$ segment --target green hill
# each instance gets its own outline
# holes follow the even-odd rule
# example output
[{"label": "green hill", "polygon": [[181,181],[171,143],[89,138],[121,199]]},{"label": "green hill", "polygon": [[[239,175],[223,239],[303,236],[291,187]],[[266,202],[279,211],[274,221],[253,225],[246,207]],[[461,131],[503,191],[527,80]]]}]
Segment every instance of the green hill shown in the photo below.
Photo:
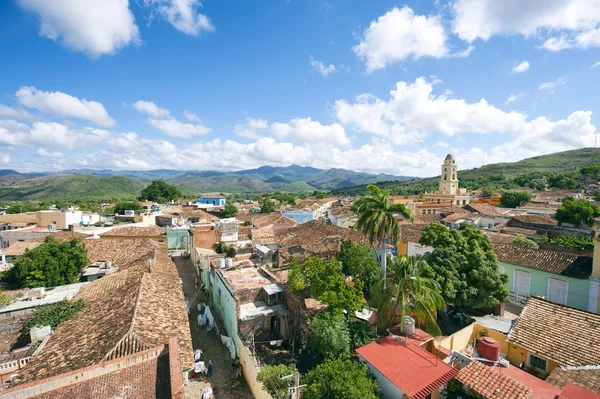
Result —
[{"label": "green hill", "polygon": [[136,198],[147,184],[138,179],[119,176],[109,177],[104,177],[85,175],[58,174],[31,178],[0,184],[0,200],[104,200]]},{"label": "green hill", "polygon": [[317,189],[306,182],[304,181],[296,181],[291,183],[290,183],[283,186],[278,190],[282,192],[302,193],[309,192],[311,193]]},{"label": "green hill", "polygon": [[[582,167],[596,163],[600,163],[600,148],[582,148],[524,159],[520,161],[485,165],[478,168],[467,170],[458,170],[459,178],[463,187],[467,186],[472,188],[494,184],[495,179],[500,186],[505,181],[515,177],[535,173],[542,175],[577,173]],[[377,183],[377,185],[388,190],[394,194],[403,194],[437,190],[440,175],[429,178],[406,181],[389,181]],[[332,191],[337,195],[359,195],[365,192],[366,184]],[[460,160],[456,161],[460,168]],[[490,180],[486,185],[485,179]]]}]

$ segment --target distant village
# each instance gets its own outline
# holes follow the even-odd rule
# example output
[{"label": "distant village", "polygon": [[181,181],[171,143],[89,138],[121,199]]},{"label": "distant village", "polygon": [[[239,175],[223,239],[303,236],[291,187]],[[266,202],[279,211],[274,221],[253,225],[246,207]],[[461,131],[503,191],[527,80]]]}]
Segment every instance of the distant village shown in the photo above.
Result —
[{"label": "distant village", "polygon": [[[320,383],[341,370],[354,370],[361,397],[422,399],[429,398],[543,399],[600,398],[600,245],[597,240],[593,194],[599,188],[595,180],[588,181],[588,190],[557,190],[521,188],[484,197],[481,189],[470,192],[460,187],[458,163],[450,153],[441,166],[439,191],[411,196],[388,196],[380,190],[374,197],[334,197],[301,199],[294,206],[276,200],[231,202],[229,196],[211,193],[164,203],[141,201],[141,208],[107,216],[72,208],[0,214],[0,268],[3,292],[0,310],[0,398],[116,397],[204,398],[312,398]],[[52,251],[70,246],[85,248],[84,264],[66,285],[45,285],[31,266],[44,251],[57,261],[45,261],[60,274],[66,259]],[[450,298],[450,262],[458,263],[456,281],[494,280],[463,287]],[[385,228],[372,213],[374,204],[393,214]],[[413,267],[424,286],[416,286],[401,277]],[[479,307],[468,299],[481,297],[494,305]],[[385,302],[375,292],[385,293],[386,284],[394,289]],[[442,306],[426,300],[443,296]],[[17,287],[7,275],[24,283]],[[484,291],[493,286],[495,298]],[[544,188],[544,178],[535,183]]]}]

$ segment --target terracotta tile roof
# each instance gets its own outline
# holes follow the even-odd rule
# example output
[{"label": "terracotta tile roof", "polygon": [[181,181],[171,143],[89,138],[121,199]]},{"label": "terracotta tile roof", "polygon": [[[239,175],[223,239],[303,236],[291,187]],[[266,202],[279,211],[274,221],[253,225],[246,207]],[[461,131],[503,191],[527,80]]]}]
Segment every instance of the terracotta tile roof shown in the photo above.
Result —
[{"label": "terracotta tile roof", "polygon": [[472,203],[474,204],[468,204],[463,207],[472,212],[477,212],[482,215],[493,216],[503,216],[503,212],[496,207],[492,206],[488,204],[484,204],[480,203],[481,204]]},{"label": "terracotta tile roof", "polygon": [[483,231],[483,234],[487,236],[492,243],[497,244],[508,244],[517,237],[514,235],[494,232],[488,231]]},{"label": "terracotta tile roof", "polygon": [[592,256],[576,255],[564,252],[541,249],[531,249],[509,244],[494,243],[494,251],[499,261],[506,263],[538,270],[573,278],[586,279],[590,277],[593,265],[593,260]]},{"label": "terracotta tile roof", "polygon": [[37,223],[37,216],[36,212],[29,212],[25,213],[9,214],[4,215],[0,215],[0,225],[8,224],[15,225],[20,225],[24,226]]},{"label": "terracotta tile roof", "polygon": [[277,212],[263,215],[257,215],[252,219],[253,225],[257,228],[261,228],[272,225],[277,225],[284,224],[295,225],[298,223],[294,219],[283,216],[281,213]]},{"label": "terracotta tile roof", "polygon": [[516,234],[522,234],[528,237],[535,237],[539,236],[539,235],[535,229],[533,229],[514,227],[508,226],[508,224],[504,224],[502,225],[497,225],[495,228],[503,233]]},{"label": "terracotta tile roof", "polygon": [[0,252],[4,253],[8,256],[19,256],[23,255],[26,249],[30,250],[35,248],[41,244],[41,242],[34,242],[30,241],[26,242],[19,242],[14,243],[7,248],[0,249]]},{"label": "terracotta tile roof", "polygon": [[188,219],[195,219],[209,221],[216,221],[220,219],[213,215],[212,215],[205,211],[194,207],[183,207],[177,206],[173,208],[168,210],[163,214],[168,216],[171,215],[182,217]]},{"label": "terracotta tile roof", "polygon": [[440,221],[448,223],[453,223],[462,220],[476,220],[480,218],[480,216],[470,212],[466,213],[458,212],[449,215],[445,217]]},{"label": "terracotta tile roof", "polygon": [[600,369],[592,369],[568,370],[557,366],[550,374],[545,381],[560,388],[565,388],[570,382],[597,394],[600,394]]},{"label": "terracotta tile roof", "polygon": [[[68,241],[74,238],[78,238],[83,239],[90,237],[88,235],[73,231],[57,231],[51,234],[51,236],[55,239],[61,241]],[[38,242],[42,242],[44,241],[46,237],[42,237],[34,240],[32,241]]]},{"label": "terracotta tile roof", "polygon": [[137,227],[131,226],[125,226],[113,229],[105,233],[101,234],[101,236],[112,237],[120,236],[121,237],[148,237],[161,236],[166,234],[166,227],[152,226]]},{"label": "terracotta tile roof", "polygon": [[405,242],[413,242],[418,243],[421,238],[422,233],[423,229],[429,225],[424,223],[416,224],[400,224],[400,235],[399,240]]},{"label": "terracotta tile roof", "polygon": [[552,203],[546,202],[528,201],[519,206],[518,209],[542,210],[556,210],[562,205],[559,203],[552,202],[554,203]]},{"label": "terracotta tile roof", "polygon": [[520,346],[536,355],[556,362],[562,366],[577,366],[600,365],[600,315],[571,307],[557,304],[537,297],[530,297],[516,322],[507,339],[509,343]]},{"label": "terracotta tile roof", "polygon": [[99,362],[167,343],[169,338],[175,336],[178,340],[183,368],[193,367],[191,336],[181,284],[176,267],[167,254],[166,247],[149,242],[158,249],[149,274],[147,259],[143,257],[129,263],[127,267],[84,286],[75,298],[87,301],[88,305],[74,317],[58,326],[45,346],[31,361],[20,377],[20,382],[27,382],[59,374],[95,364]]},{"label": "terracotta tile roof", "polygon": [[533,397],[532,392],[529,388],[517,381],[498,372],[478,361],[474,360],[458,373],[457,380],[480,395],[485,399],[530,399]]},{"label": "terracotta tile roof", "polygon": [[91,263],[110,260],[114,266],[119,268],[119,270],[124,270],[140,261],[144,262],[148,259],[154,257],[154,254],[161,246],[151,240],[142,238],[112,239],[101,239],[88,239],[83,241],[88,251],[88,258]]},{"label": "terracotta tile roof", "polygon": [[416,345],[407,346],[392,337],[388,336],[357,349],[357,353],[408,396],[414,399],[425,399],[435,390],[444,385],[457,376],[458,370],[439,360],[432,354]]},{"label": "terracotta tile roof", "polygon": [[351,216],[354,214],[349,206],[345,206],[341,207],[331,208],[329,211],[330,214],[337,217],[347,216]]},{"label": "terracotta tile roof", "polygon": [[418,224],[427,224],[441,221],[443,217],[443,215],[439,214],[417,214],[419,213],[412,215],[413,219],[413,223]]},{"label": "terracotta tile roof", "polygon": [[332,225],[318,220],[313,220],[306,223],[301,224],[296,227],[290,228],[276,229],[276,235],[280,240],[280,244],[286,247],[307,245],[321,243],[326,237],[338,236],[343,239],[355,242],[366,242],[365,236],[361,233],[351,229]]},{"label": "terracotta tile roof", "polygon": [[557,225],[558,223],[551,215],[543,214],[526,214],[520,215],[513,216],[509,222],[509,226],[511,225],[511,221],[516,221],[525,224],[551,225]]}]

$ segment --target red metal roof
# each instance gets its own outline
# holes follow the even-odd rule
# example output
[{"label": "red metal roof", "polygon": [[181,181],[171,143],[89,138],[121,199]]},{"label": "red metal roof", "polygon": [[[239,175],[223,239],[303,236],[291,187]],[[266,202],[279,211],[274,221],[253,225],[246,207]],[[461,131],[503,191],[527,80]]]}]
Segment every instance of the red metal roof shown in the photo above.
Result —
[{"label": "red metal roof", "polygon": [[568,383],[567,385],[558,397],[558,399],[600,399],[600,395],[597,394],[586,389],[576,385],[572,383]]},{"label": "red metal roof", "polygon": [[456,377],[458,370],[448,365],[434,355],[419,347],[416,340],[407,346],[389,336],[357,349],[358,354],[412,399],[424,399],[434,391]]}]

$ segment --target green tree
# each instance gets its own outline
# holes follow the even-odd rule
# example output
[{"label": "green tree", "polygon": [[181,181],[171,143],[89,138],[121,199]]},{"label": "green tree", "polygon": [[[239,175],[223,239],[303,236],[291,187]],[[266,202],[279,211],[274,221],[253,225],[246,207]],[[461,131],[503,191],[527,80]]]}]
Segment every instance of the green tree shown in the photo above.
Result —
[{"label": "green tree", "polygon": [[600,216],[600,208],[594,204],[585,199],[577,200],[571,197],[568,197],[564,199],[562,204],[556,212],[554,217],[560,224],[565,223],[569,223],[578,226],[594,226],[594,219]]},{"label": "green tree", "polygon": [[521,234],[518,234],[517,237],[510,241],[510,244],[527,248],[534,249],[538,249],[539,245],[534,241],[527,238]]},{"label": "green tree", "polygon": [[224,217],[227,218],[233,217],[238,214],[238,208],[231,204],[226,204],[224,208]]},{"label": "green tree", "polygon": [[597,179],[600,177],[600,164],[596,163],[597,164],[592,164],[588,165],[580,170],[580,174],[584,176],[588,176]]},{"label": "green tree", "polygon": [[261,202],[260,207],[260,213],[271,213],[275,211],[275,206],[273,202],[268,198],[266,198]]},{"label": "green tree", "polygon": [[356,244],[345,239],[342,243],[340,252],[337,257],[342,263],[342,270],[344,274],[352,276],[356,278],[360,278],[364,285],[364,291],[365,295],[369,293],[376,282],[380,280],[381,274],[379,264],[367,246],[362,244]]},{"label": "green tree", "polygon": [[37,308],[34,312],[33,316],[24,326],[24,332],[28,332],[34,327],[43,327],[49,325],[54,329],[60,324],[70,319],[88,305],[82,298],[78,300],[72,301],[65,300],[49,305]]},{"label": "green tree", "polygon": [[496,195],[496,191],[495,187],[487,186],[489,187],[484,187],[482,190],[482,197],[485,198],[490,198],[495,196]]},{"label": "green tree", "polygon": [[140,198],[142,200],[146,200],[160,202],[164,202],[178,199],[184,197],[180,190],[176,187],[168,184],[161,180],[154,180],[150,185],[146,187],[141,191]]},{"label": "green tree", "polygon": [[372,300],[373,306],[378,310],[376,316],[376,323],[379,328],[388,328],[399,312],[402,320],[407,314],[416,317],[420,324],[431,334],[435,336],[442,334],[436,322],[437,316],[437,311],[444,309],[445,304],[440,292],[440,285],[431,277],[423,276],[428,266],[424,259],[420,257],[396,257],[391,266],[391,271],[386,284],[381,280],[376,287]]},{"label": "green tree", "polygon": [[521,203],[528,201],[532,199],[532,195],[527,191],[505,191],[502,195],[500,199],[500,206],[510,208],[515,208],[521,205]]},{"label": "green tree", "polygon": [[53,287],[73,283],[81,271],[88,263],[87,249],[80,239],[74,238],[69,241],[58,241],[49,235],[42,244],[31,250],[26,250],[22,256],[15,260],[14,267],[8,270],[5,275],[5,280],[20,287]]},{"label": "green tree", "polygon": [[274,398],[283,398],[288,396],[288,388],[293,387],[296,380],[290,378],[282,380],[281,377],[290,375],[297,372],[296,368],[292,365],[279,364],[274,366],[265,364],[260,367],[260,371],[257,376],[257,380],[263,384],[263,389],[269,393]]},{"label": "green tree", "polygon": [[391,204],[388,191],[382,189],[372,184],[367,186],[368,196],[361,197],[354,201],[352,208],[353,212],[359,216],[354,227],[365,234],[373,246],[378,240],[381,247],[380,259],[382,271],[382,276],[385,282],[387,264],[386,247],[386,237],[393,245],[398,242],[400,231],[395,215],[399,215],[407,219],[411,218],[410,210],[402,204]]},{"label": "green tree", "polygon": [[350,335],[346,318],[343,314],[333,314],[326,311],[315,316],[311,322],[309,338],[309,342],[314,352],[322,359],[341,356],[346,358],[350,356],[351,352]]},{"label": "green tree", "polygon": [[288,285],[291,290],[298,291],[302,290],[306,286],[310,286],[310,292],[312,297],[329,305],[328,310],[335,313],[346,311],[350,314],[354,314],[355,311],[360,311],[364,308],[363,285],[360,279],[355,279],[353,284],[346,282],[337,260],[333,259],[327,262],[316,256],[309,258],[302,264],[294,258],[290,259],[288,277]]},{"label": "green tree", "polygon": [[117,213],[115,214],[123,215],[126,210],[130,210],[137,211],[142,210],[142,208],[141,204],[137,201],[123,201],[115,204],[114,209],[112,213]]},{"label": "green tree", "polygon": [[369,324],[363,321],[357,321],[348,323],[348,328],[350,335],[352,350],[355,350],[377,339],[377,334],[373,330]]},{"label": "green tree", "polygon": [[423,256],[428,265],[423,276],[435,279],[441,287],[441,295],[447,303],[452,303],[458,307],[489,308],[508,301],[508,290],[504,285],[508,280],[508,275],[499,273],[499,265],[493,249],[493,245],[486,236],[474,226],[463,223],[458,230],[451,230],[440,224],[434,223],[426,227],[423,231],[420,244],[434,247],[434,251]]},{"label": "green tree", "polygon": [[307,374],[305,382],[308,384],[303,391],[303,399],[346,399],[350,398],[373,399],[378,399],[380,390],[375,380],[369,373],[367,366],[352,360],[334,359],[328,359]]}]

